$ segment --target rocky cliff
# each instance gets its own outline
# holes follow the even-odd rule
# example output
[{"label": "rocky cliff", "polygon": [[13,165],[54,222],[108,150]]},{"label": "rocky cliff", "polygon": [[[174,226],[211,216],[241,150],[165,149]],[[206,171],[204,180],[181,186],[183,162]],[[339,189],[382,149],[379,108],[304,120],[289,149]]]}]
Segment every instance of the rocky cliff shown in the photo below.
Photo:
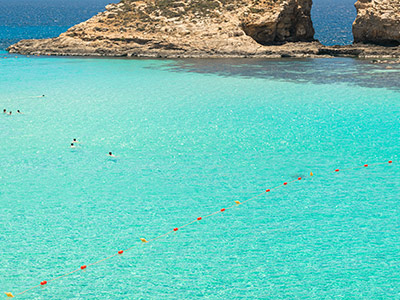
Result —
[{"label": "rocky cliff", "polygon": [[400,45],[400,0],[358,0],[355,5],[357,10],[357,17],[353,25],[353,34],[355,43],[367,43],[385,45]]},{"label": "rocky cliff", "polygon": [[394,47],[374,46],[361,43],[399,44],[399,0],[361,0],[357,1],[358,16],[353,27],[356,45],[326,47],[313,40],[314,31],[310,17],[312,0],[121,0],[121,3],[108,5],[105,10],[87,21],[73,27],[56,38],[39,40],[23,40],[7,49],[12,53],[50,55],[141,57],[186,58],[203,57],[314,57],[343,56],[369,58],[386,57],[400,57],[400,46]]},{"label": "rocky cliff", "polygon": [[[105,12],[100,13],[87,21],[73,27],[56,38],[40,40],[24,40],[9,47],[8,51],[26,54],[76,55],[113,56],[181,57],[238,56],[256,56],[263,53],[273,52],[274,47],[267,49],[264,45],[274,45],[289,42],[308,42],[313,41],[314,31],[310,15],[311,11],[312,0],[141,0],[123,0],[119,3],[107,5]],[[311,44],[304,47],[297,44],[292,46],[292,52],[302,51],[316,52],[316,46]]]}]

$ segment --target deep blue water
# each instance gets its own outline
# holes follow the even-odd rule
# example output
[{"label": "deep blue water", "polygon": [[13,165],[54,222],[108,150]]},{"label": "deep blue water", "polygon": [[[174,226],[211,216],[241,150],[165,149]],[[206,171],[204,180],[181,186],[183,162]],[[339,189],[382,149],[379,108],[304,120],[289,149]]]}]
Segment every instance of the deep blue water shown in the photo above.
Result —
[{"label": "deep blue water", "polygon": [[[37,0],[33,1],[23,0],[0,0],[0,49],[4,49],[9,45],[22,39],[31,38],[40,38],[53,37],[57,36],[68,28],[91,17],[101,10],[104,10],[104,6],[111,2],[110,0],[84,0],[80,1],[76,0]],[[312,15],[316,33],[315,37],[325,44],[348,44],[352,42],[351,25],[355,17],[356,13],[354,5],[355,0],[314,0]]]},{"label": "deep blue water", "polygon": [[54,0],[56,1],[38,0],[33,1],[19,0],[0,0],[0,49],[4,49],[9,45],[22,39],[33,38],[45,38],[57,36],[73,25],[86,20],[104,9],[105,5],[110,4],[110,0],[90,0],[78,1],[74,0],[70,1]]},{"label": "deep blue water", "polygon": [[352,24],[356,16],[356,10],[354,6],[355,0],[314,0],[314,3],[312,13],[312,17],[316,34],[315,33],[315,38],[319,40],[326,45],[334,45],[336,44],[341,45],[350,44],[353,42],[352,31]]}]

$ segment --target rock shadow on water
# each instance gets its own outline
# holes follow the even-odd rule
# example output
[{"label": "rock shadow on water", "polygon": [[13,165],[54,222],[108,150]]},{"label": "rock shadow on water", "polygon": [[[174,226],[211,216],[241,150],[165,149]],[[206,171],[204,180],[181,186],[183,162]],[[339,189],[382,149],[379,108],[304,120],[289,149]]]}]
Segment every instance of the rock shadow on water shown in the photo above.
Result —
[{"label": "rock shadow on water", "polygon": [[286,81],[297,83],[309,82],[315,84],[334,84],[340,83],[371,88],[385,88],[393,90],[400,90],[400,83],[398,79],[400,74],[400,64],[393,64],[389,67],[385,64],[375,64],[371,61],[348,58],[320,58],[318,59],[278,59],[274,60],[256,59],[195,59],[175,60],[162,67],[163,69],[174,72],[187,72],[205,74],[213,74],[225,77],[261,78]]}]

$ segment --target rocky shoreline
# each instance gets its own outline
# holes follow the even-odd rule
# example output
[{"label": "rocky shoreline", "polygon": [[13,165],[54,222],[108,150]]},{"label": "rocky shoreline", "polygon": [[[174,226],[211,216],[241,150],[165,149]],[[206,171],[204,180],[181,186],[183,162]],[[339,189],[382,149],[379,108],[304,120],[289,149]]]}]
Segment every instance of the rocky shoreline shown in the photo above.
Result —
[{"label": "rocky shoreline", "polygon": [[301,42],[272,46],[260,46],[255,52],[239,51],[226,52],[220,51],[184,51],[163,49],[142,51],[142,49],[138,49],[134,50],[121,48],[117,50],[97,49],[95,50],[78,48],[72,49],[64,49],[51,45],[50,39],[48,47],[43,47],[43,44],[36,45],[37,40],[25,40],[11,46],[7,50],[11,53],[17,53],[25,55],[41,55],[64,56],[110,57],[143,58],[169,58],[173,59],[180,58],[316,58],[339,57],[349,57],[365,59],[385,59],[400,58],[400,47],[391,47],[362,44],[358,44],[343,46],[325,46],[317,42],[301,43]]},{"label": "rocky shoreline", "polygon": [[[365,0],[357,1],[358,15],[353,27],[355,37],[359,43],[345,46],[325,46],[314,40],[314,30],[311,20],[312,0],[268,0],[264,1],[242,0],[201,0],[191,1],[169,0],[145,0],[141,1],[129,0],[122,0],[117,4],[111,4],[106,7],[106,11],[100,13],[88,20],[69,29],[56,38],[37,40],[23,40],[9,47],[8,52],[30,55],[113,57],[172,58],[283,58],[288,57],[299,58],[335,57],[380,58],[400,58],[400,37],[396,36],[397,28],[396,21],[399,4],[394,4],[393,0],[377,0],[372,3]],[[373,30],[373,28],[386,28],[383,23],[390,21],[394,30]],[[391,16],[388,6],[395,13]],[[371,13],[376,13],[372,19]]]}]

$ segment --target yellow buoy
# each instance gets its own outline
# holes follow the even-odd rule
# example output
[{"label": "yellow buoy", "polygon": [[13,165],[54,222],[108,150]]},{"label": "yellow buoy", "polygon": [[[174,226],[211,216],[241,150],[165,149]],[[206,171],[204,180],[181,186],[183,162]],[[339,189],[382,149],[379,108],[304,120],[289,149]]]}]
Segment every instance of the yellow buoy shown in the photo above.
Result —
[{"label": "yellow buoy", "polygon": [[8,297],[12,298],[15,296],[13,294],[9,292],[5,292],[5,293]]},{"label": "yellow buoy", "polygon": [[240,205],[242,203],[239,201],[235,201],[236,204]]},{"label": "yellow buoy", "polygon": [[143,243],[147,243],[148,241],[144,238],[140,238],[140,239]]},{"label": "yellow buoy", "polygon": [[312,173],[311,171],[310,176],[314,176],[313,171]]}]

